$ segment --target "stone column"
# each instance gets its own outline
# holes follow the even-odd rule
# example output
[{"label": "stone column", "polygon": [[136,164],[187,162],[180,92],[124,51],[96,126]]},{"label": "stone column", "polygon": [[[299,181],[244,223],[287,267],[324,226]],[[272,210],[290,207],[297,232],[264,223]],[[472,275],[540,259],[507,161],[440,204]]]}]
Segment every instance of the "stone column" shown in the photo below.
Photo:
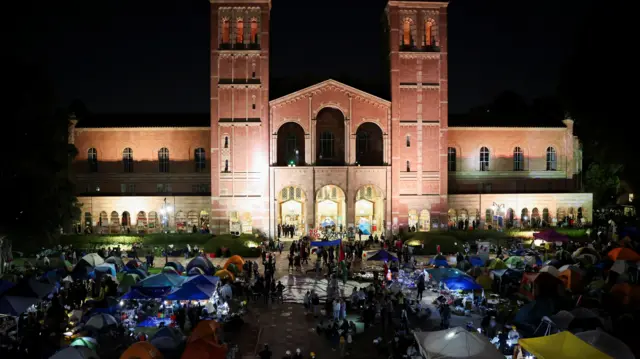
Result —
[{"label": "stone column", "polygon": [[351,134],[350,126],[351,122],[349,118],[345,118],[344,127],[345,125],[345,130],[344,137],[345,147],[344,160],[346,165],[347,165],[351,164],[350,159],[351,146],[350,145],[350,132]]}]

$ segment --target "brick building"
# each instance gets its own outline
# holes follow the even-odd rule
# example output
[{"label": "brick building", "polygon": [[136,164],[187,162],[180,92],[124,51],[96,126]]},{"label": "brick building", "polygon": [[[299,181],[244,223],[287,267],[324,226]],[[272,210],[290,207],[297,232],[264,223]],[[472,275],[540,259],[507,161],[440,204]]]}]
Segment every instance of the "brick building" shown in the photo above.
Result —
[{"label": "brick building", "polygon": [[482,226],[506,224],[529,225],[544,221],[553,225],[569,217],[591,219],[592,194],[578,192],[582,158],[580,142],[573,134],[573,123],[569,118],[556,127],[455,127],[448,124],[447,3],[428,1],[389,1],[386,11],[389,26],[391,102],[330,79],[280,98],[269,100],[269,24],[271,7],[270,0],[211,0],[211,118],[157,118],[156,127],[132,125],[132,118],[126,119],[127,126],[117,127],[114,120],[86,124],[71,121],[70,136],[80,153],[75,164],[85,222],[100,231],[121,231],[123,226],[142,231],[157,231],[164,219],[171,230],[207,226],[215,233],[262,231],[273,234],[279,224],[294,224],[300,232],[327,226],[355,227],[374,232],[398,230],[409,226],[424,230],[468,220]]}]

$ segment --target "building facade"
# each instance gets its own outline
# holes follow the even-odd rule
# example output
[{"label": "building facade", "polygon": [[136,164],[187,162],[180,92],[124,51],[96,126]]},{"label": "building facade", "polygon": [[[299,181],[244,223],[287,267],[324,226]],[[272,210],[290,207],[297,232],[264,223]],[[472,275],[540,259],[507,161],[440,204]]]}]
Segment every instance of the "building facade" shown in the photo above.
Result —
[{"label": "building facade", "polygon": [[592,195],[578,192],[582,159],[580,141],[573,135],[573,123],[569,118],[556,127],[455,127],[448,124],[447,3],[427,1],[389,1],[386,11],[389,26],[391,102],[331,79],[269,102],[269,24],[271,5],[269,0],[211,0],[211,109],[208,124],[156,127],[86,127],[71,120],[70,139],[80,151],[75,166],[86,225],[100,231],[155,231],[164,225],[173,231],[205,227],[215,233],[260,231],[274,236],[279,225],[294,225],[299,233],[326,227],[355,228],[377,233],[412,228],[423,230],[474,222],[479,226],[558,224],[567,218],[591,221]]}]

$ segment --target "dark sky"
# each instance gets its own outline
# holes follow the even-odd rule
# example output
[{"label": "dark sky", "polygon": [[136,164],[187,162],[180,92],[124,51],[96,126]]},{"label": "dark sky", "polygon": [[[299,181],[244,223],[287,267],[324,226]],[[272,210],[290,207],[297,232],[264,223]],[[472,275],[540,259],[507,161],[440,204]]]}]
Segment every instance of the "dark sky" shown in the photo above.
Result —
[{"label": "dark sky", "polygon": [[[20,2],[29,7],[16,12],[15,54],[45,67],[52,80],[61,106],[65,106],[80,98],[93,113],[145,112],[150,113],[208,113],[209,100],[209,0],[115,0],[98,2],[70,0],[66,1]],[[551,94],[555,91],[559,69],[569,50],[577,23],[590,5],[590,1],[564,0],[513,1],[493,0],[451,0],[449,7],[449,39],[450,111],[455,114],[487,102],[503,90],[513,90],[529,98]],[[313,1],[273,0],[271,23],[271,79],[303,76],[309,72],[325,79],[345,74],[372,86],[363,90],[374,91],[389,75],[383,64],[380,21],[386,0],[335,0]]]}]

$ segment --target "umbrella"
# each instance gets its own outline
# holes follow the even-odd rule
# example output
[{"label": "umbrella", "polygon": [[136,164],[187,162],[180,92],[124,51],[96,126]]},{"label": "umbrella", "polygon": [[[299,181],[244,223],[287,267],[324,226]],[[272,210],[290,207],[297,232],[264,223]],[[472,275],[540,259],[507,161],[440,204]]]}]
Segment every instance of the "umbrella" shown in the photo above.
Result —
[{"label": "umbrella", "polygon": [[510,268],[524,268],[525,266],[525,264],[522,258],[518,256],[511,256],[513,257],[509,257],[505,262],[506,265]]},{"label": "umbrella", "polygon": [[74,340],[74,341],[69,345],[73,347],[75,346],[80,347],[85,347],[95,351],[98,345],[98,344],[97,340],[91,337],[82,337]]},{"label": "umbrella", "polygon": [[640,261],[640,255],[631,249],[622,247],[619,248],[615,248],[608,253],[608,257],[612,260],[616,261],[618,260],[622,260],[636,262]]},{"label": "umbrella", "polygon": [[90,253],[81,258],[81,261],[84,261],[93,267],[104,263],[104,260],[96,253]]},{"label": "umbrella", "polygon": [[48,359],[99,359],[99,357],[94,351],[87,347],[81,346],[70,346],[58,352]]},{"label": "umbrella", "polygon": [[106,327],[118,325],[116,319],[112,316],[108,314],[101,313],[90,318],[86,323],[84,327],[86,329],[99,331]]},{"label": "umbrella", "polygon": [[482,286],[477,283],[470,277],[464,276],[465,277],[460,277],[448,278],[444,280],[445,285],[451,290],[463,290],[467,291],[472,290],[482,289]]}]

